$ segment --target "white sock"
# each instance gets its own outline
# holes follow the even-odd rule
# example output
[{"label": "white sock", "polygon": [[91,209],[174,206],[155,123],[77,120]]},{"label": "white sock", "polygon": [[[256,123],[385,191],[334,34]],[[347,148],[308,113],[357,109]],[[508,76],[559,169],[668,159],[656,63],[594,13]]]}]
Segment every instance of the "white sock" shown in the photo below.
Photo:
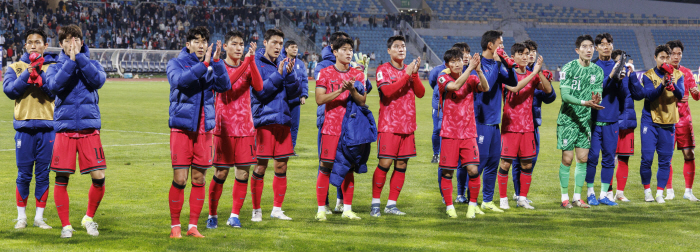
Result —
[{"label": "white sock", "polygon": [[344,212],[351,212],[352,210],[352,206],[348,204],[344,204]]},{"label": "white sock", "polygon": [[396,201],[388,200],[387,202],[387,206],[395,205],[394,206],[396,205]]},{"label": "white sock", "polygon": [[506,198],[500,198],[501,200],[505,200],[503,199],[508,200],[508,197],[504,197]]},{"label": "white sock", "polygon": [[239,216],[240,215],[231,213],[230,218],[234,218],[234,217],[238,218]]},{"label": "white sock", "polygon": [[380,204],[381,202],[379,198],[373,198],[371,202],[371,204]]},{"label": "white sock", "polygon": [[255,211],[260,212],[261,212],[261,209],[253,209],[253,212],[257,212]]},{"label": "white sock", "polygon": [[665,190],[668,192],[673,192],[675,191],[671,188]]},{"label": "white sock", "polygon": [[569,195],[567,194],[562,194],[561,196],[561,200],[562,202],[570,200],[569,199]]},{"label": "white sock", "polygon": [[175,225],[171,225],[171,229],[175,227],[181,227],[181,225],[179,224]]},{"label": "white sock", "polygon": [[659,196],[663,196],[663,190],[657,190],[656,196],[658,197]]},{"label": "white sock", "polygon": [[274,212],[278,211],[282,211],[281,207],[273,207],[272,211]]},{"label": "white sock", "polygon": [[337,199],[336,204],[337,205],[342,205],[343,203],[343,199]]},{"label": "white sock", "polygon": [[621,190],[617,190],[616,193],[617,194],[623,194],[625,193]]},{"label": "white sock", "polygon": [[475,202],[471,202],[470,200],[469,205],[472,206],[477,206],[477,203]]},{"label": "white sock", "polygon": [[448,211],[452,209],[454,209],[454,205],[450,205],[446,207],[446,211]]},{"label": "white sock", "polygon": [[692,188],[686,188],[685,191],[685,193],[689,193],[692,194]]},{"label": "white sock", "polygon": [[25,219],[27,218],[25,210],[26,210],[26,207],[17,207],[18,213],[18,218],[16,219]]},{"label": "white sock", "polygon": [[40,207],[36,208],[36,211],[35,220],[43,220],[43,215],[45,208],[38,208]]},{"label": "white sock", "polygon": [[603,188],[605,189],[601,189],[600,198],[601,199],[607,197],[607,188]]},{"label": "white sock", "polygon": [[587,190],[587,194],[588,196],[593,195],[594,195],[594,187],[588,187]]},{"label": "white sock", "polygon": [[189,224],[188,225],[188,231],[194,227],[195,228],[197,228],[197,225]]},{"label": "white sock", "polygon": [[573,197],[573,201],[576,201],[581,200],[581,194],[579,193],[574,193]]},{"label": "white sock", "polygon": [[208,219],[214,218],[218,218],[218,215],[208,215]]},{"label": "white sock", "polygon": [[648,189],[644,189],[644,193],[647,194],[647,193],[651,194],[651,189],[650,188]]},{"label": "white sock", "polygon": [[318,212],[325,212],[326,210],[325,206],[318,206]]}]

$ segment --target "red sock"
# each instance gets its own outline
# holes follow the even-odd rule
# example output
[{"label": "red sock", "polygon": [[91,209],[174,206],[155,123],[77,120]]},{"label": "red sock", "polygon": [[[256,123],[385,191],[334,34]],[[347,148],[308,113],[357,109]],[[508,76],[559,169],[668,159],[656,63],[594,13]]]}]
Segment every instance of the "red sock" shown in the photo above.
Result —
[{"label": "red sock", "polygon": [[91,218],[94,217],[95,213],[98,208],[105,193],[105,190],[104,179],[102,179],[100,184],[96,183],[93,182],[92,186],[90,188],[88,196],[89,200],[88,201],[88,206],[87,210],[86,215]]},{"label": "red sock", "polygon": [[235,214],[239,214],[246,197],[247,191],[248,182],[247,180],[243,181],[236,179],[234,183],[233,191],[232,195],[233,197],[233,204],[231,213]]},{"label": "red sock", "polygon": [[686,184],[686,188],[688,189],[692,189],[694,180],[695,172],[695,163],[694,159],[692,160],[685,160],[684,165],[684,176]]},{"label": "red sock", "polygon": [[390,184],[390,191],[389,195],[388,200],[397,201],[405,181],[405,176],[406,168],[401,169],[395,167],[391,177]]},{"label": "red sock", "polygon": [[658,187],[657,185],[657,190],[664,190],[664,188],[662,187]]},{"label": "red sock", "polygon": [[197,225],[203,206],[205,200],[206,194],[205,184],[198,184],[192,183],[192,187],[189,200],[190,212],[190,219],[189,224],[193,225]]},{"label": "red sock", "polygon": [[504,171],[499,168],[499,169],[497,177],[499,188],[500,199],[501,198],[507,198],[507,192],[508,176],[508,172]]},{"label": "red sock", "polygon": [[666,188],[671,189],[673,189],[672,184],[673,172],[673,168],[671,164],[670,168],[668,180]]},{"label": "red sock", "polygon": [[328,193],[329,187],[329,181],[330,173],[319,170],[316,187],[317,196],[317,200],[318,206],[325,206],[325,201]]},{"label": "red sock", "polygon": [[469,197],[470,202],[476,203],[479,194],[479,190],[481,186],[481,181],[480,176],[469,176],[469,180],[468,182],[470,198]]},{"label": "red sock", "polygon": [[172,183],[169,193],[169,205],[171,217],[171,225],[177,225],[181,224],[180,221],[180,215],[184,202],[184,191],[185,185],[179,185],[174,182]]},{"label": "red sock", "polygon": [[650,189],[650,184],[645,184],[647,185],[643,185],[643,187],[646,191],[646,189]]},{"label": "red sock", "polygon": [[354,175],[352,170],[351,169],[346,175],[341,187],[343,195],[343,203],[346,205],[352,205],[353,196],[354,192]]},{"label": "red sock", "polygon": [[520,195],[518,196],[527,197],[531,184],[532,178],[532,174],[530,173],[521,172],[519,177],[520,179]]},{"label": "red sock", "polygon": [[275,173],[275,177],[273,179],[273,189],[274,197],[273,206],[276,207],[282,207],[282,206],[287,189],[287,183],[286,172],[284,173]]},{"label": "red sock", "polygon": [[26,207],[27,200],[26,198],[22,198],[19,192],[18,188],[16,188],[16,198],[17,206],[20,207]]},{"label": "red sock", "polygon": [[375,170],[373,177],[372,197],[375,198],[380,198],[381,196],[382,190],[384,185],[386,181],[386,177],[388,170],[388,168],[384,168],[380,166],[378,166]]},{"label": "red sock", "polygon": [[213,176],[213,178],[211,182],[208,190],[209,198],[209,215],[217,215],[218,204],[222,193],[223,187],[225,180],[221,180],[219,179],[215,176]]},{"label": "red sock", "polygon": [[59,218],[61,221],[63,227],[70,225],[69,214],[69,196],[67,192],[67,178],[65,183],[60,182],[56,181],[55,186],[54,199]]},{"label": "red sock", "polygon": [[39,208],[45,208],[46,206],[47,201],[49,192],[49,188],[48,186],[46,190],[44,193],[41,198],[37,198],[36,201],[36,207]]},{"label": "red sock", "polygon": [[260,209],[261,207],[261,198],[264,185],[264,174],[262,175],[257,174],[253,172],[251,183],[251,192],[253,209]]},{"label": "red sock", "polygon": [[441,188],[445,203],[446,206],[450,206],[453,205],[453,187],[452,178],[447,178],[444,176],[442,176],[441,181]]},{"label": "red sock", "polygon": [[618,159],[618,169],[616,174],[617,182],[617,190],[620,191],[624,191],[627,182],[628,172],[628,160]]}]

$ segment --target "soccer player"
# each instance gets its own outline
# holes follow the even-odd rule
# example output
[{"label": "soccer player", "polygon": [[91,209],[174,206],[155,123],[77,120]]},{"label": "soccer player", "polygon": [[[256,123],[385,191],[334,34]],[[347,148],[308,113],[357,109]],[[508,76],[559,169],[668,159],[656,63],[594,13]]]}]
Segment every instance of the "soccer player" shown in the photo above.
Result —
[{"label": "soccer player", "polygon": [[521,166],[519,196],[516,203],[518,207],[523,207],[527,209],[535,209],[526,201],[532,179],[532,160],[537,155],[535,131],[532,109],[535,89],[543,90],[546,94],[552,92],[551,84],[545,75],[540,71],[543,64],[543,59],[540,55],[531,72],[526,69],[530,54],[529,49],[524,43],[515,43],[511,48],[511,55],[518,66],[514,71],[519,84],[514,88],[503,84],[503,88],[508,90],[505,94],[505,102],[502,121],[501,135],[502,143],[501,160],[498,177],[501,209],[509,209],[507,193],[508,173],[513,160],[519,159]]},{"label": "soccer player", "polygon": [[[446,212],[449,218],[458,218],[452,200],[453,187],[452,180],[454,170],[461,166],[465,166],[469,174],[470,199],[467,214],[467,218],[475,218],[477,206],[477,199],[481,182],[478,174],[479,154],[476,142],[476,127],[474,116],[473,93],[488,91],[488,83],[480,67],[480,57],[476,54],[470,60],[469,66],[465,71],[463,60],[464,51],[454,47],[444,53],[445,68],[438,78],[438,86],[440,93],[445,95],[441,102],[444,111],[443,126],[441,133],[441,150],[439,168],[442,177],[440,185],[446,207]],[[472,70],[476,70],[477,75],[472,74]]]},{"label": "soccer player", "polygon": [[291,40],[285,42],[280,56],[288,60],[297,59],[294,67],[295,69],[297,80],[296,78],[297,84],[301,86],[302,90],[301,96],[297,97],[290,97],[289,102],[290,112],[292,117],[290,130],[292,135],[292,141],[293,147],[295,147],[299,128],[301,105],[305,105],[306,98],[308,98],[308,79],[307,70],[305,64],[298,56],[298,46],[296,42]]},{"label": "soccer player", "polygon": [[483,51],[480,64],[482,70],[488,81],[489,87],[488,92],[476,93],[474,102],[479,151],[480,157],[479,172],[482,176],[483,186],[483,198],[481,206],[483,210],[490,210],[496,212],[504,212],[492,202],[496,181],[498,164],[501,152],[501,137],[499,127],[501,116],[502,86],[500,85],[509,81],[509,72],[501,61],[501,57],[495,53],[503,44],[502,31],[491,30],[484,33],[481,39],[481,46]]},{"label": "soccer player", "polygon": [[[349,98],[360,106],[365,106],[366,93],[357,91],[354,84],[359,81],[364,88],[364,73],[350,66],[353,54],[353,41],[349,38],[340,38],[335,40],[332,46],[336,62],[333,66],[326,67],[320,71],[315,91],[316,101],[318,105],[326,104],[324,114],[326,119],[321,130],[321,147],[319,151],[319,170],[316,187],[318,207],[318,211],[316,215],[316,221],[326,221],[326,211],[325,202],[328,194],[329,180],[336,156],[336,152],[342,131],[342,124]],[[356,220],[362,219],[352,211],[352,202],[354,191],[354,171],[349,171],[345,176],[342,186],[344,210],[341,217]]]},{"label": "soccer player", "polygon": [[257,164],[255,150],[255,136],[256,132],[253,123],[250,98],[250,88],[261,91],[263,83],[254,60],[255,51],[257,47],[255,42],[251,42],[248,52],[242,61],[244,49],[243,34],[239,31],[229,31],[225,36],[225,43],[223,47],[227,56],[224,62],[231,84],[231,89],[225,92],[216,94],[216,102],[215,106],[216,116],[216,124],[214,130],[214,157],[213,164],[216,170],[209,188],[209,216],[207,220],[207,228],[217,228],[218,224],[217,208],[225,182],[231,167],[236,167],[234,171],[235,180],[233,188],[233,204],[230,217],[226,224],[235,227],[241,227],[239,216],[240,210],[246,197],[250,169],[251,165]]},{"label": "soccer player", "polygon": [[[669,41],[666,45],[671,49],[671,55],[669,64],[683,73],[684,77],[685,91],[683,98],[677,102],[679,113],[679,120],[676,125],[675,140],[677,144],[677,149],[683,151],[684,161],[683,173],[686,187],[683,198],[692,201],[699,201],[692,193],[692,189],[695,173],[695,160],[694,153],[695,143],[694,136],[691,113],[688,105],[689,93],[695,101],[700,100],[700,94],[691,70],[679,64],[683,56],[684,46],[680,40]],[[667,186],[667,197],[664,199],[674,199],[674,192],[672,188],[672,183],[673,169],[671,166],[669,174],[669,180]]]},{"label": "soccer player", "polygon": [[[347,33],[341,31],[337,31],[330,35],[329,41],[329,45],[322,49],[322,61],[317,64],[314,70],[314,78],[317,82],[319,74],[322,69],[326,68],[335,64],[336,63],[336,59],[333,53],[332,46],[331,46],[336,40],[344,38],[351,38]],[[324,115],[325,111],[325,105],[318,105],[317,110],[317,127],[318,131],[317,144],[317,148],[320,149],[321,137],[323,124],[325,119]],[[342,190],[339,186],[337,189],[336,187],[337,197],[336,206],[332,211],[329,205],[328,198],[327,196],[326,200],[326,214],[332,214],[333,211],[338,212],[343,212],[344,209],[343,204],[343,199]]]},{"label": "soccer player", "polygon": [[[625,63],[626,73],[622,80],[622,89],[620,93],[620,107],[622,110],[619,119],[619,132],[616,153],[618,161],[618,168],[615,176],[617,183],[617,190],[613,199],[625,202],[631,201],[624,196],[624,190],[626,186],[628,174],[628,165],[629,157],[634,154],[634,131],[637,126],[636,112],[634,106],[634,100],[641,100],[643,97],[632,96],[630,92],[630,86],[637,85],[641,91],[641,85],[631,65]],[[618,62],[622,59],[621,56],[626,53],[621,50],[614,50],[611,54],[611,58]],[[608,190],[608,199],[612,190],[612,185]]]},{"label": "soccer player", "polygon": [[290,132],[291,120],[291,115],[289,107],[289,100],[301,95],[302,88],[296,80],[299,73],[295,68],[296,59],[278,59],[283,46],[284,33],[276,28],[266,30],[264,37],[264,49],[256,52],[256,63],[263,82],[263,91],[252,91],[251,100],[254,125],[256,129],[257,164],[252,175],[251,192],[252,196],[253,210],[251,221],[258,222],[262,221],[261,200],[264,183],[264,175],[270,159],[274,159],[274,177],[273,182],[274,202],[270,217],[285,220],[293,220],[284,214],[281,207],[283,203],[287,188],[287,164],[289,157],[294,155]]},{"label": "soccer player", "polygon": [[389,38],[387,42],[387,52],[391,58],[390,62],[385,63],[377,68],[376,73],[377,85],[380,92],[380,106],[378,124],[378,138],[377,142],[379,163],[373,175],[372,205],[370,215],[374,217],[380,217],[380,199],[382,190],[386,180],[386,176],[393,162],[394,170],[391,177],[389,197],[384,212],[388,214],[401,215],[406,215],[395,206],[404,183],[408,159],[416,156],[415,138],[414,133],[416,129],[416,116],[415,97],[422,98],[425,93],[425,89],[418,75],[418,71],[420,63],[420,57],[407,65],[403,63],[407,52],[404,36],[397,35]]},{"label": "soccer player", "polygon": [[[589,205],[596,205],[603,204],[611,206],[616,206],[612,192],[609,188],[613,178],[615,165],[614,159],[617,148],[617,144],[619,128],[620,106],[620,98],[624,96],[625,89],[622,84],[622,79],[617,76],[613,76],[617,68],[625,68],[625,63],[616,61],[611,56],[613,49],[613,37],[608,33],[600,33],[595,38],[595,46],[599,57],[591,62],[603,69],[604,76],[601,105],[604,109],[591,111],[592,126],[591,133],[591,147],[588,154],[588,158],[586,174],[587,192],[587,201]],[[599,157],[602,151],[601,178],[601,191],[599,200],[595,197],[594,184]]]},{"label": "soccer player", "polygon": [[562,150],[562,161],[560,165],[559,173],[562,197],[562,208],[573,208],[569,201],[568,188],[570,168],[575,153],[577,161],[575,173],[575,188],[573,198],[573,204],[582,208],[591,208],[581,200],[581,191],[585,180],[588,154],[590,146],[591,128],[591,109],[599,110],[605,108],[600,106],[603,78],[603,70],[591,61],[595,47],[593,38],[589,35],[581,35],[576,40],[576,52],[580,57],[564,65],[560,74],[562,102],[557,122],[557,148]]},{"label": "soccer player", "polygon": [[[650,189],[651,167],[655,151],[658,156],[657,191],[655,199],[659,203],[665,203],[663,196],[663,191],[669,179],[670,162],[672,157],[675,132],[675,124],[679,122],[678,101],[682,100],[685,90],[684,79],[681,71],[670,66],[671,49],[666,45],[656,46],[654,55],[656,63],[656,67],[649,70],[642,75],[642,82],[644,86],[642,92],[645,99],[641,122],[642,158],[640,172],[645,195],[645,201],[650,202],[655,201]],[[639,91],[630,90],[631,93],[639,93]],[[629,86],[633,88],[638,86]]]},{"label": "soccer player", "polygon": [[[539,152],[540,144],[540,140],[539,127],[542,123],[541,109],[542,103],[549,104],[556,100],[556,93],[552,87],[551,89],[551,81],[553,77],[552,73],[547,70],[541,70],[550,82],[550,93],[546,93],[539,89],[535,89],[534,93],[532,109],[534,125],[535,128],[534,133],[535,134],[536,154],[532,161],[531,170],[534,170]],[[515,195],[513,199],[517,202],[520,194],[520,184],[521,164],[519,158],[513,159],[512,167],[512,171]],[[529,54],[526,70],[531,71],[534,69],[538,47],[537,43],[531,40],[527,40],[523,42],[528,48],[530,53]],[[533,202],[529,199],[527,199],[528,204]]]},{"label": "soccer player", "polygon": [[101,202],[105,192],[105,177],[106,161],[100,138],[101,119],[98,104],[98,90],[105,84],[106,72],[98,62],[89,58],[89,49],[82,39],[82,31],[77,25],[68,25],[60,28],[58,33],[59,43],[63,49],[56,63],[48,67],[46,86],[56,96],[54,114],[54,131],[56,132],[50,169],[56,173],[54,199],[59,217],[62,224],[61,238],[72,238],[73,229],[70,223],[69,214],[69,199],[67,191],[69,176],[75,172],[76,166],[76,152],[79,156],[80,174],[89,174],[92,178],[92,185],[89,190],[87,211],[81,222],[89,235],[95,236],[99,235],[98,226],[93,220],[95,213]]},{"label": "soccer player", "polygon": [[16,182],[16,199],[18,214],[16,229],[26,228],[28,224],[25,212],[33,171],[36,177],[35,193],[36,205],[36,213],[33,225],[45,229],[52,229],[49,225],[45,223],[43,215],[49,192],[49,168],[55,135],[53,131],[54,100],[56,96],[47,89],[46,72],[50,66],[54,64],[58,55],[44,51],[48,45],[46,33],[41,29],[28,29],[25,35],[25,52],[19,61],[10,65],[3,78],[3,90],[7,97],[15,101],[13,126],[15,130],[16,160],[18,171]]},{"label": "soccer player", "polygon": [[213,44],[208,45],[210,34],[206,28],[201,26],[188,30],[186,37],[186,47],[182,49],[178,57],[170,60],[167,67],[167,74],[170,85],[170,112],[169,125],[171,129],[170,142],[171,156],[173,171],[173,181],[169,193],[169,203],[171,218],[171,238],[181,238],[180,214],[184,201],[184,191],[191,166],[191,181],[192,187],[189,200],[190,212],[189,223],[186,234],[193,237],[204,238],[197,229],[197,225],[206,195],[205,182],[206,170],[212,167],[212,130],[215,125],[215,105],[214,92],[224,93],[232,87],[224,63],[219,60],[221,42],[217,41],[216,48],[212,56]]}]

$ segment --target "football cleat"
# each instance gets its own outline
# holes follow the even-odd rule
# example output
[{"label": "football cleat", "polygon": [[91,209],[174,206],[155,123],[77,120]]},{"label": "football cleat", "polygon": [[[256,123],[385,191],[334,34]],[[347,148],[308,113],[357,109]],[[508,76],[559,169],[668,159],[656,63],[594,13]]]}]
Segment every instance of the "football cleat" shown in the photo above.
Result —
[{"label": "football cleat", "polygon": [[452,208],[448,210],[447,209],[446,214],[447,214],[449,218],[456,218],[458,217],[455,209],[453,208]]},{"label": "football cleat", "polygon": [[439,155],[433,155],[431,162],[432,163],[434,164],[439,162]]},{"label": "football cleat", "polygon": [[665,201],[662,195],[658,195],[656,198],[656,202],[660,204],[666,203],[665,202]]},{"label": "football cleat", "polygon": [[52,229],[52,227],[45,223],[45,219],[37,220],[35,218],[33,225],[42,229]]},{"label": "football cleat", "polygon": [[327,220],[326,216],[326,212],[324,211],[320,211],[319,213],[318,211],[315,217],[316,220],[319,221],[325,221]]},{"label": "football cleat", "polygon": [[683,199],[685,199],[689,200],[693,202],[697,202],[698,200],[693,194],[692,192],[686,192],[685,194],[684,192]]},{"label": "football cleat", "polygon": [[241,227],[241,223],[238,217],[231,217],[227,220],[226,224],[230,226],[235,228],[239,228]]},{"label": "football cleat", "polygon": [[652,197],[652,193],[651,192],[647,192],[646,194],[645,192],[645,201],[648,202],[653,202],[655,201],[653,195]]},{"label": "football cleat", "polygon": [[344,204],[342,203],[338,203],[340,204],[336,204],[336,206],[334,210],[333,211],[338,213],[342,213],[344,210]]},{"label": "football cleat", "polygon": [[75,230],[69,225],[70,226],[66,226],[62,229],[60,237],[63,238],[71,238],[73,233]]},{"label": "football cleat", "polygon": [[[455,198],[455,203],[467,203],[469,202],[467,198],[466,197],[462,195],[458,195],[456,199]],[[443,203],[444,205],[444,202]]]},{"label": "football cleat", "polygon": [[510,209],[508,202],[508,198],[501,198],[500,201],[500,208],[504,210]]},{"label": "football cleat", "polygon": [[86,229],[88,234],[92,236],[98,236],[99,234],[98,229],[98,225],[96,222],[92,221],[90,221],[83,225]]},{"label": "football cleat", "polygon": [[332,209],[329,205],[325,205],[325,211],[326,215],[332,215],[333,213],[334,212],[330,209]]},{"label": "football cleat", "polygon": [[492,202],[487,202],[489,203],[482,202],[481,207],[482,210],[488,210],[486,209],[496,212],[503,213],[504,211],[495,206],[496,205]]},{"label": "football cleat", "polygon": [[289,217],[284,214],[284,211],[278,210],[280,211],[272,211],[270,217],[272,218],[276,218],[282,220],[291,220],[293,219]]},{"label": "football cleat", "polygon": [[27,222],[26,218],[22,219],[16,219],[15,221],[17,222],[15,226],[13,227],[16,229],[23,229],[27,227]]},{"label": "football cleat", "polygon": [[592,194],[588,196],[587,200],[589,205],[596,206],[598,206],[600,204],[597,199],[595,195],[593,194]]},{"label": "football cleat", "polygon": [[218,217],[210,217],[212,218],[208,218],[206,222],[206,228],[211,229],[216,229],[218,226]]},{"label": "football cleat", "polygon": [[574,205],[581,208],[590,208],[590,205],[586,204],[586,203],[579,199],[578,201],[574,201]]},{"label": "football cleat", "polygon": [[615,195],[615,199],[618,200],[622,201],[623,202],[627,202],[631,201],[629,199],[625,197],[623,192],[617,192]]},{"label": "football cleat", "polygon": [[475,218],[476,216],[475,217],[476,208],[478,208],[478,206],[469,204],[468,209],[466,216],[468,218]]},{"label": "football cleat", "polygon": [[254,209],[252,212],[252,216],[251,221],[254,222],[261,222],[262,220],[262,213],[261,209]]},{"label": "football cleat", "polygon": [[381,215],[381,213],[380,208],[378,203],[375,207],[374,205],[371,207],[370,216],[375,217],[380,217]]},{"label": "football cleat", "polygon": [[198,238],[204,238],[206,237],[202,235],[198,232],[197,227],[193,227],[189,229],[186,235]]},{"label": "football cleat", "polygon": [[530,205],[527,200],[518,200],[516,204],[517,207],[522,207],[526,209],[534,210],[535,208]]},{"label": "football cleat", "polygon": [[[177,238],[182,238],[181,233],[181,228],[180,226],[176,226],[171,228],[170,238],[174,238],[179,239]],[[62,236],[61,236],[63,239],[63,232],[62,230]]]},{"label": "football cleat", "polygon": [[606,197],[602,197],[604,198],[601,198],[599,202],[602,204],[603,204],[610,206],[618,206],[618,204],[612,201]]},{"label": "football cleat", "polygon": [[674,190],[672,189],[667,189],[666,192],[667,192],[667,196],[665,198],[666,200],[670,200],[674,199],[675,195]]},{"label": "football cleat", "polygon": [[566,200],[562,202],[560,206],[563,208],[567,209],[571,209],[573,207],[569,200]]},{"label": "football cleat", "polygon": [[407,214],[401,211],[394,205],[392,206],[386,206],[384,210],[385,213],[390,214],[402,216]]},{"label": "football cleat", "polygon": [[352,211],[344,211],[341,216],[341,218],[346,218],[352,220],[359,220],[361,219],[357,214]]}]

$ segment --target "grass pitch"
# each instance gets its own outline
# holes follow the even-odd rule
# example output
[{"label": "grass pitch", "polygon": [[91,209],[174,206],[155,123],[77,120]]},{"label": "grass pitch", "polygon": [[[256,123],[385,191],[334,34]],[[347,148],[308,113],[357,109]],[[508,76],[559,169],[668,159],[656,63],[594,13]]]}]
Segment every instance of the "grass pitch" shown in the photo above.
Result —
[{"label": "grass pitch", "polygon": [[[80,225],[80,220],[85,213],[90,176],[73,175],[68,186],[71,202],[71,221],[76,230],[72,239],[60,239],[60,224],[51,194],[45,215],[47,223],[55,228],[47,231],[32,227],[15,231],[12,220],[16,218],[15,193],[16,173],[12,123],[13,101],[4,98],[0,105],[0,192],[0,250],[75,250],[79,251],[124,250],[162,251],[167,250],[259,250],[346,251],[385,250],[413,251],[438,250],[442,251],[495,249],[504,250],[616,250],[620,251],[659,250],[695,250],[700,244],[697,224],[700,219],[700,205],[682,199],[684,185],[682,172],[683,158],[679,151],[674,156],[676,199],[660,204],[643,202],[643,193],[639,175],[640,152],[639,129],[635,132],[636,155],[630,159],[630,171],[626,195],[633,201],[616,207],[599,206],[588,209],[561,209],[558,175],[561,152],[556,149],[556,121],[561,99],[543,107],[542,145],[529,196],[537,210],[516,209],[514,201],[506,213],[487,213],[474,219],[466,219],[466,205],[456,205],[459,219],[447,219],[436,182],[436,164],[431,164],[431,91],[417,101],[418,128],[416,134],[418,157],[410,160],[403,190],[398,205],[408,216],[369,217],[372,173],[377,162],[375,149],[368,164],[371,172],[356,176],[354,209],[363,219],[359,221],[342,220],[339,214],[330,215],[327,222],[319,223],[314,220],[316,209],[315,183],[318,164],[316,150],[315,103],[312,96],[302,108],[300,133],[296,151],[301,156],[290,158],[288,176],[289,184],[284,209],[293,221],[270,220],[269,213],[272,207],[272,174],[268,171],[263,198],[263,223],[250,223],[251,208],[250,192],[241,212],[242,229],[234,229],[224,225],[231,208],[232,175],[226,182],[219,206],[219,229],[207,230],[204,223],[208,212],[206,203],[199,224],[204,240],[187,237],[176,241],[168,238],[170,221],[167,197],[172,178],[169,153],[168,103],[169,87],[166,81],[119,81],[109,80],[101,91],[102,139],[108,166],[106,173],[106,194],[94,220],[99,223],[100,237],[90,237]],[[377,118],[379,106],[377,92],[373,91],[367,101]],[[691,100],[690,105],[695,118],[700,118],[700,103]],[[30,221],[34,215],[34,200],[30,198],[27,211]],[[182,221],[186,226],[189,206],[184,204]],[[382,196],[382,208],[388,196],[388,186]],[[637,102],[637,114],[641,115],[642,102]],[[211,183],[212,169],[207,173],[207,183]],[[600,186],[598,173],[596,185],[596,195]],[[51,174],[51,193],[55,174]],[[508,195],[513,195],[511,180]],[[570,186],[573,191],[573,173]],[[652,188],[657,183],[653,177]],[[185,199],[189,197],[189,185]]]}]

